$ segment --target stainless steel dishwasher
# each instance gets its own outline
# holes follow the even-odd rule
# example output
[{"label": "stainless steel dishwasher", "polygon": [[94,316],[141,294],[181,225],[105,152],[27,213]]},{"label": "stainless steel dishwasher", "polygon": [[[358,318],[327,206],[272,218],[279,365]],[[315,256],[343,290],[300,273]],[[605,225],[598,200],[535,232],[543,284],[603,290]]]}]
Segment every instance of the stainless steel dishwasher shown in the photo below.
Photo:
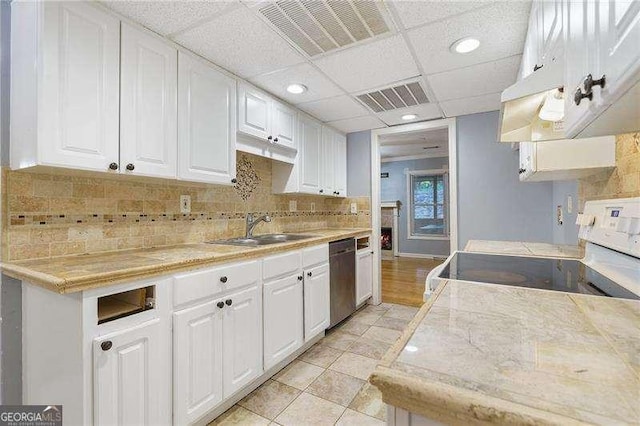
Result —
[{"label": "stainless steel dishwasher", "polygon": [[355,240],[350,238],[333,242],[329,244],[330,267],[330,327],[334,326],[346,318],[354,312],[356,307],[355,294]]}]

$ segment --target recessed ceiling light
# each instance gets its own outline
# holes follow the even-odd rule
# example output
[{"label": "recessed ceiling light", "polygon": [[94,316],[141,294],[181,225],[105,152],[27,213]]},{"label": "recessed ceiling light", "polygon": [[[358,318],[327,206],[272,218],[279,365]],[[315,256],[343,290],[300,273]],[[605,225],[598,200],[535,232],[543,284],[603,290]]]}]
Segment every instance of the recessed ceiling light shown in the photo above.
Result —
[{"label": "recessed ceiling light", "polygon": [[295,83],[288,85],[286,89],[289,93],[296,94],[301,94],[307,91],[307,87],[304,85],[296,83]]},{"label": "recessed ceiling light", "polygon": [[401,115],[402,120],[412,120],[417,118],[417,115],[415,114],[406,114],[402,116]]},{"label": "recessed ceiling light", "polygon": [[455,53],[459,53],[463,54],[471,52],[475,50],[479,47],[480,43],[478,39],[471,37],[467,37],[456,41],[451,46],[451,51]]}]

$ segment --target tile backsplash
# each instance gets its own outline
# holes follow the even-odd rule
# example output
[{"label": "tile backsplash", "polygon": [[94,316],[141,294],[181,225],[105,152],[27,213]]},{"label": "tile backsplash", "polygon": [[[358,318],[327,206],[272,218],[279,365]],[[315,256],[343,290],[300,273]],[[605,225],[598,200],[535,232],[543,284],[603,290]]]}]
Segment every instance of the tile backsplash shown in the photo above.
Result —
[{"label": "tile backsplash", "polygon": [[616,136],[616,168],[612,170],[599,173],[579,180],[578,184],[579,206],[581,212],[584,207],[584,203],[589,200],[636,197],[640,196],[640,133],[629,133]]},{"label": "tile backsplash", "polygon": [[[295,232],[328,227],[370,227],[370,198],[366,197],[340,199],[308,195],[271,195],[271,160],[239,152],[237,161],[238,183],[234,186],[210,185],[164,180],[140,180],[128,177],[99,174],[83,175],[3,170],[3,260],[18,260],[126,249],[200,242],[243,235],[245,228],[245,217],[248,212],[269,213],[272,218],[272,223],[261,223],[256,229],[256,234],[275,232]],[[191,214],[180,214],[180,195],[191,195]],[[356,202],[359,213],[350,214],[350,204]],[[290,212],[290,200],[298,204],[295,212]]]}]

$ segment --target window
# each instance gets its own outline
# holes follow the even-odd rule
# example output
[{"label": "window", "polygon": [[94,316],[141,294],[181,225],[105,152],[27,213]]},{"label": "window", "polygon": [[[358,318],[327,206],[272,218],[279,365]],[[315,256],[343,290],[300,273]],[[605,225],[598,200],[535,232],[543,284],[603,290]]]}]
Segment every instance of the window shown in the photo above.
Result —
[{"label": "window", "polygon": [[408,173],[409,201],[409,220],[410,238],[447,238],[449,233],[448,230],[447,173],[443,170],[436,171],[413,171]]}]

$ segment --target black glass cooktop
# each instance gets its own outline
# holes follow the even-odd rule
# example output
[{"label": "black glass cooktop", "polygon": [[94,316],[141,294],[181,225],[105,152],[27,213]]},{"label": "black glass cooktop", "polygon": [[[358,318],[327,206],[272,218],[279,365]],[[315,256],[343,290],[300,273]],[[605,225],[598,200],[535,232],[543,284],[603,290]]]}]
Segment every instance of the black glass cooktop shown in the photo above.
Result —
[{"label": "black glass cooktop", "polygon": [[514,256],[492,255],[462,252],[457,252],[440,274],[440,278],[507,285],[513,286],[611,297],[640,300],[640,296],[635,294],[577,260],[565,259],[550,259]]}]

